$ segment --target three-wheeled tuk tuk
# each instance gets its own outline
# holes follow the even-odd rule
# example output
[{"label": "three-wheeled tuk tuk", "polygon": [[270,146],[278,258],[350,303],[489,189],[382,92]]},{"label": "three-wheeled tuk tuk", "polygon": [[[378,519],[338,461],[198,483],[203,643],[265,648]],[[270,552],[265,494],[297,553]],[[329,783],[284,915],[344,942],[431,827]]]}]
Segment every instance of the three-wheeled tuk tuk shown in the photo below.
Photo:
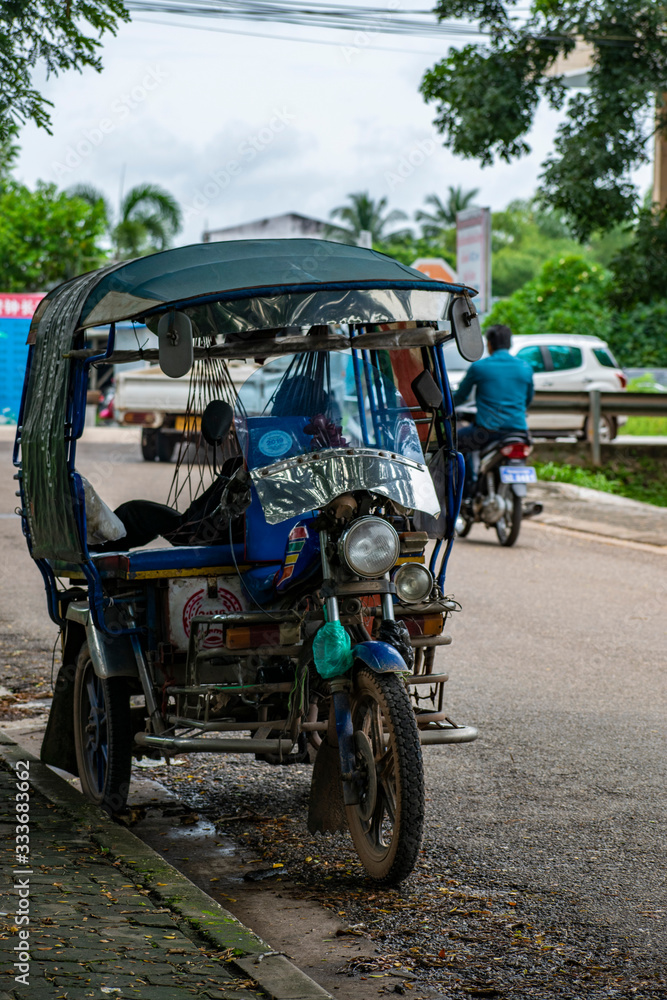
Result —
[{"label": "three-wheeled tuk tuk", "polygon": [[[368,874],[387,885],[408,876],[418,856],[424,818],[423,745],[471,742],[477,731],[450,721],[442,699],[446,675],[435,666],[435,652],[451,640],[442,630],[455,604],[445,595],[445,578],[464,477],[441,344],[452,338],[470,361],[481,355],[481,336],[469,288],[440,282],[374,251],[317,240],[255,240],[190,246],[107,267],[72,280],[49,293],[35,313],[15,454],[25,537],[44,579],[49,615],[62,631],[62,659],[41,758],[77,774],[88,797],[113,812],[121,812],[127,799],[132,757],[195,753],[249,753],[271,765],[314,761],[308,824],[313,831],[348,829]],[[158,360],[166,375],[191,375],[189,417],[203,439],[204,467],[185,441],[175,467],[177,503],[147,505],[140,497],[112,513],[76,469],[76,446],[84,428],[88,372],[97,362],[120,363]],[[113,341],[116,322],[142,321],[158,335],[159,349],[118,351]],[[227,371],[231,359],[246,359],[252,374],[239,390]],[[109,326],[108,342],[102,352],[87,345],[87,330]]]}]

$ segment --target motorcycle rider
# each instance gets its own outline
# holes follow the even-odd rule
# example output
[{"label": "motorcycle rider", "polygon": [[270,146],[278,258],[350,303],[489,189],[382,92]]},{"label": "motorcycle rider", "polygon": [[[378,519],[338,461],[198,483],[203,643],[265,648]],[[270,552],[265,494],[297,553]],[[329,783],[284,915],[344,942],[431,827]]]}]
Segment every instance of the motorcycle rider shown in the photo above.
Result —
[{"label": "motorcycle rider", "polygon": [[474,388],[477,409],[474,424],[461,428],[457,435],[458,449],[465,457],[466,473],[463,497],[465,501],[472,496],[475,476],[473,454],[488,444],[514,433],[528,434],[526,411],[533,397],[534,391],[532,368],[525,362],[509,353],[512,335],[509,327],[505,325],[493,325],[486,330],[486,339],[489,356],[471,364],[459,387],[453,395],[454,406],[460,406],[466,401]]}]

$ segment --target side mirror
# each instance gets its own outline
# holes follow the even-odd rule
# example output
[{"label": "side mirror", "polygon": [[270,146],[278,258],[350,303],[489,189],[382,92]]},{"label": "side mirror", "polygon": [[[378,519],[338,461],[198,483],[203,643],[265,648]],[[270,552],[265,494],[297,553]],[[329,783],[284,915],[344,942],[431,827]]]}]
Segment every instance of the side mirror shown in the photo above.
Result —
[{"label": "side mirror", "polygon": [[204,439],[211,446],[220,446],[226,438],[231,428],[234,410],[228,402],[221,400],[213,400],[207,404],[202,415],[201,424],[201,432]]},{"label": "side mirror", "polygon": [[430,372],[424,369],[411,383],[411,388],[421,409],[426,412],[436,410],[442,405],[443,397],[441,392]]},{"label": "side mirror", "polygon": [[192,324],[188,316],[184,313],[171,310],[160,318],[157,330],[159,345],[159,363],[162,370],[166,375],[172,378],[178,378],[187,374],[192,367],[194,359]]},{"label": "side mirror", "polygon": [[458,350],[461,356],[466,360],[472,362],[479,360],[483,354],[484,345],[478,316],[471,298],[466,294],[454,298],[450,307],[450,320],[453,329]]}]

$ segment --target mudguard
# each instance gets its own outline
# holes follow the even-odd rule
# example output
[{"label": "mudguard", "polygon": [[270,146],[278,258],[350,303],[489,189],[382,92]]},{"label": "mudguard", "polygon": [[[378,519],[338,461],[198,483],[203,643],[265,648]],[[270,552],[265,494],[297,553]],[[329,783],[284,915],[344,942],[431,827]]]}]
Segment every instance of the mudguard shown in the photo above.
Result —
[{"label": "mudguard", "polygon": [[120,677],[118,676],[133,677],[138,676],[137,664],[130,636],[125,634],[105,635],[96,628],[92,621],[87,602],[72,602],[67,608],[66,619],[84,627],[95,674],[101,678]]},{"label": "mudguard", "polygon": [[408,669],[402,656],[391,644],[380,641],[370,640],[360,643],[352,648],[352,654],[355,659],[359,659],[371,669],[377,673],[392,672],[406,672]]},{"label": "mudguard", "polygon": [[524,483],[512,483],[511,486],[513,493],[518,497],[523,497],[527,496],[527,485]]}]

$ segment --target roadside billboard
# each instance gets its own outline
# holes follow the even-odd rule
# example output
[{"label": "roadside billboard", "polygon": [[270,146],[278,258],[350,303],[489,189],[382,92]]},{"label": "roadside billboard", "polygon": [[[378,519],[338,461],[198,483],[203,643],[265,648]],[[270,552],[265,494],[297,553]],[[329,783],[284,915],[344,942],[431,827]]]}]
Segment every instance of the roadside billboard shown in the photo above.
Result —
[{"label": "roadside billboard", "polygon": [[474,300],[478,313],[486,313],[491,306],[491,212],[489,208],[478,208],[474,207],[457,213],[456,219],[457,237],[457,270],[461,283],[474,288],[480,293]]},{"label": "roadside billboard", "polygon": [[20,405],[28,350],[26,343],[31,320],[37,305],[44,296],[40,293],[0,293],[0,424],[16,424]]}]

